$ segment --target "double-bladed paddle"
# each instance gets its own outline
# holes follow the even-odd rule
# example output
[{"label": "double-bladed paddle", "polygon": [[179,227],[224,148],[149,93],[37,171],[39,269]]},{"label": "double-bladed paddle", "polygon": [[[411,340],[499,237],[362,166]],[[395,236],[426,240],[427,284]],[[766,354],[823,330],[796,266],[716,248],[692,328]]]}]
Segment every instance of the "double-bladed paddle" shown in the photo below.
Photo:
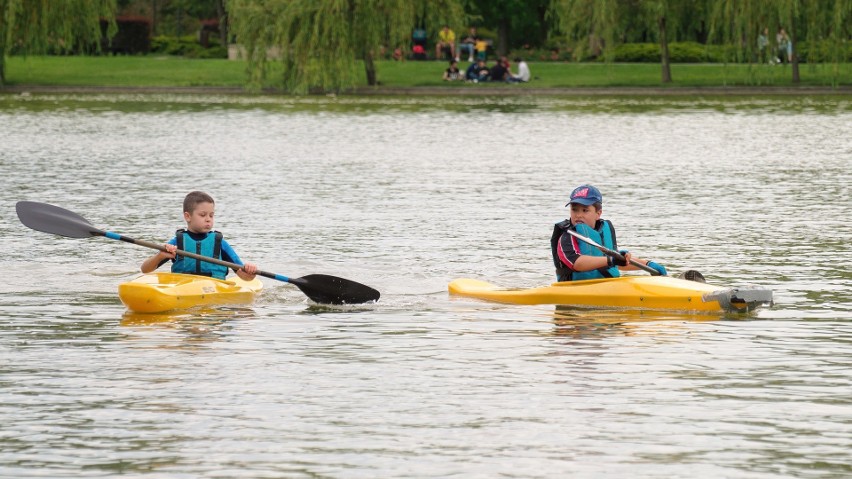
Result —
[{"label": "double-bladed paddle", "polygon": [[[593,240],[574,231],[566,229],[564,231],[598,249],[603,253],[609,256],[619,259],[620,261],[624,261],[626,259],[623,255],[616,251],[599,244]],[[654,276],[658,276],[662,274],[655,269],[631,259],[629,263],[649,273]]]},{"label": "double-bladed paddle", "polygon": [[[25,226],[38,231],[73,238],[85,238],[101,236],[167,252],[163,245],[131,238],[112,232],[100,230],[89,223],[86,219],[75,213],[54,205],[29,201],[21,201],[16,204],[17,215]],[[295,285],[314,302],[328,304],[358,304],[378,300],[381,294],[371,287],[346,279],[328,275],[316,274],[295,278],[258,270],[256,274]],[[176,254],[224,266],[236,270],[242,268],[238,264],[177,249]]]}]

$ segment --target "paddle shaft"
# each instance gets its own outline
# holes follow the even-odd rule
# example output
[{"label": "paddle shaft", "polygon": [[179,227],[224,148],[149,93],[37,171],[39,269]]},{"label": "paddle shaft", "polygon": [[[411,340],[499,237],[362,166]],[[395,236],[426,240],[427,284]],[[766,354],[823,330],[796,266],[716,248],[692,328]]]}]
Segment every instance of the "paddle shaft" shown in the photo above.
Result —
[{"label": "paddle shaft", "polygon": [[[573,231],[566,229],[564,231],[577,238],[597,248],[606,255],[614,257],[624,262],[625,257],[616,251],[599,244],[591,239]],[[659,276],[660,272],[655,269],[631,259],[629,263],[649,273],[654,276]]]},{"label": "paddle shaft", "polygon": [[[168,252],[164,245],[160,244],[132,238],[112,232],[106,231],[98,231],[98,233],[108,238],[126,242],[166,252]],[[183,250],[177,250],[175,254],[227,267],[236,271],[242,268],[241,265],[211,257],[201,255]],[[255,273],[261,276],[286,282],[292,282],[290,277],[259,270]]]}]

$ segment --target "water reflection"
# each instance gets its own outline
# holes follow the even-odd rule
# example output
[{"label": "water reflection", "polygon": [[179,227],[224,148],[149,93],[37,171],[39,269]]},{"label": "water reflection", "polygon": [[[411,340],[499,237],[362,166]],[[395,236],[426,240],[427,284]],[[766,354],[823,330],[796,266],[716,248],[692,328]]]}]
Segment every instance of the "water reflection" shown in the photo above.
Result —
[{"label": "water reflection", "polygon": [[[624,310],[581,308],[561,305],[555,307],[553,314],[553,336],[568,336],[582,338],[620,334],[628,335],[645,333],[663,328],[669,331],[678,329],[676,323],[699,322],[714,322],[726,320],[744,321],[748,319],[748,315],[728,313],[708,314],[629,309]],[[654,327],[649,328],[642,323],[660,323]]]},{"label": "water reflection", "polygon": [[[258,318],[252,308],[221,307],[219,308],[196,308],[187,310],[158,313],[138,313],[130,311],[126,311],[121,315],[120,326],[128,328],[135,328],[139,331],[150,328],[159,328],[179,333],[185,341],[193,343],[216,341],[224,339],[232,333],[234,328],[233,322],[250,320]],[[127,338],[140,339],[140,336],[131,335]]]},{"label": "water reflection", "polygon": [[105,115],[114,115],[117,108],[123,112],[144,113],[166,112],[177,113],[188,113],[240,111],[263,111],[283,114],[294,113],[342,113],[347,115],[402,114],[431,112],[470,113],[513,113],[580,112],[584,114],[627,113],[640,114],[678,112],[684,113],[714,111],[720,113],[740,114],[746,112],[785,114],[795,113],[840,114],[852,111],[852,97],[842,94],[810,97],[768,96],[751,97],[745,96],[734,97],[723,95],[692,95],[659,97],[645,96],[572,96],[568,97],[525,95],[517,96],[466,97],[462,96],[366,96],[308,97],[232,95],[154,94],[39,94],[35,95],[0,95],[0,110],[21,110],[38,112],[71,113],[82,111]]}]

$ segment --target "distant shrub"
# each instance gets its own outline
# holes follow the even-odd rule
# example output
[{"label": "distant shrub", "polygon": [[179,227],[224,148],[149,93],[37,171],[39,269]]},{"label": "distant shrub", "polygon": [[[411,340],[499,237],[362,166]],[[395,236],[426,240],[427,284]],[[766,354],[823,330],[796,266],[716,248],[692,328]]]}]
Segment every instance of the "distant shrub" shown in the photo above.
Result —
[{"label": "distant shrub", "polygon": [[[813,42],[799,42],[794,48],[800,61],[817,63],[822,62],[835,62],[834,46],[830,40],[821,40]],[[840,50],[837,60],[841,62],[852,62],[852,43],[845,41]]]},{"label": "distant shrub", "polygon": [[189,58],[209,59],[210,58],[227,58],[227,48],[220,45],[218,37],[212,36],[209,39],[210,48],[204,48],[199,42],[198,37],[191,35],[178,37],[170,36],[157,36],[152,39],[151,53],[181,56]]},{"label": "distant shrub", "polygon": [[[693,42],[675,42],[668,45],[670,62],[675,63],[701,63],[710,62],[715,63],[725,61],[725,52],[730,53],[729,61],[734,61],[735,57],[732,50],[718,45],[705,45]],[[614,61],[619,62],[652,63],[659,63],[661,59],[660,45],[656,43],[629,43],[617,46],[612,53]]]},{"label": "distant shrub", "polygon": [[188,52],[184,55],[186,58],[207,59],[228,58],[228,52],[226,47],[218,46],[212,46],[208,48],[199,47],[201,48],[194,49]]},{"label": "distant shrub", "polygon": [[671,63],[695,63],[714,62],[709,46],[693,42],[684,42],[682,43],[671,43],[669,46],[669,55]]},{"label": "distant shrub", "polygon": [[657,44],[647,43],[629,43],[616,46],[611,53],[613,61],[620,62],[628,62],[637,63],[652,62],[656,63],[660,62],[660,49]]}]

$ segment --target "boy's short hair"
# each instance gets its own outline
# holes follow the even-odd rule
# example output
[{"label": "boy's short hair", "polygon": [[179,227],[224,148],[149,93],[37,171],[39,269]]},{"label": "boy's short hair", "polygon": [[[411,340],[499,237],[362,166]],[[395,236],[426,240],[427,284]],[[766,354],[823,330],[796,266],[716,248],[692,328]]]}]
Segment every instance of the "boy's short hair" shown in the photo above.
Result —
[{"label": "boy's short hair", "polygon": [[183,211],[191,214],[194,211],[198,204],[202,203],[207,202],[215,204],[214,200],[209,194],[199,191],[192,191],[186,195],[183,204]]}]

